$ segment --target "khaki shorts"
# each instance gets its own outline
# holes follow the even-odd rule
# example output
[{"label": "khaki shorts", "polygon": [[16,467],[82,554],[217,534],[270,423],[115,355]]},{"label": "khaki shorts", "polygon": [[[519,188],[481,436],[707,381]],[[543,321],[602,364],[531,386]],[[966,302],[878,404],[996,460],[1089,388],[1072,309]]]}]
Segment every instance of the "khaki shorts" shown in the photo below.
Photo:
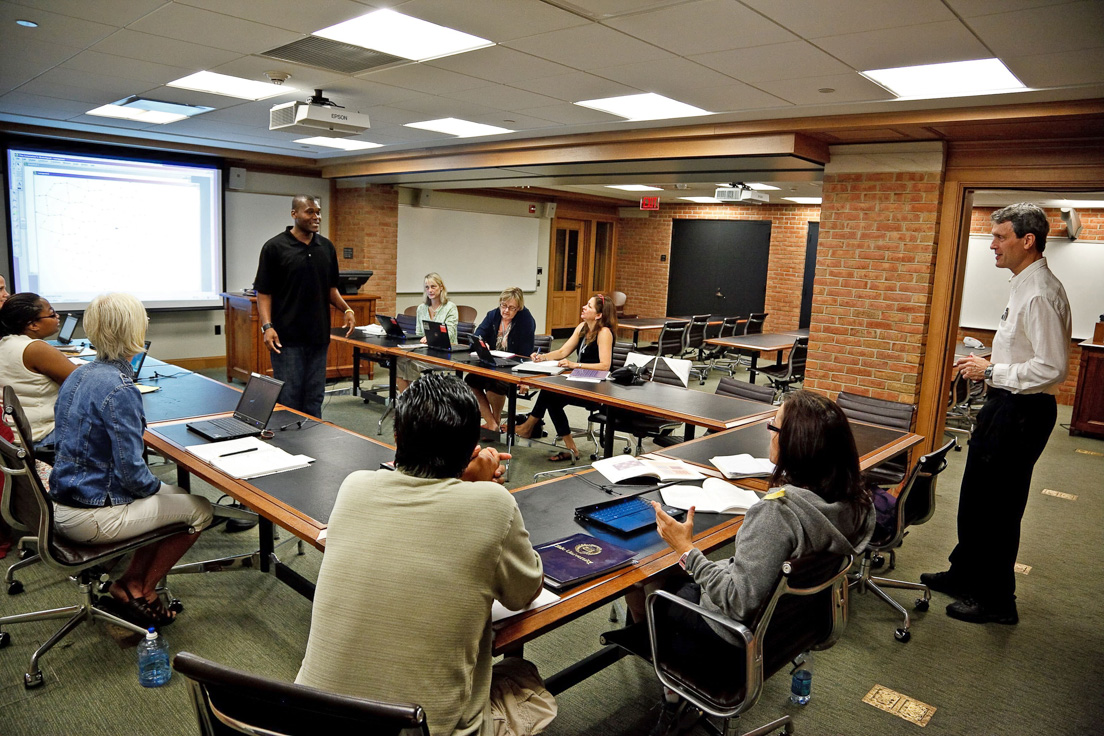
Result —
[{"label": "khaki shorts", "polygon": [[122,505],[93,508],[77,508],[54,503],[55,525],[58,531],[70,540],[85,544],[98,544],[130,539],[172,523],[186,523],[199,531],[209,526],[212,520],[212,508],[207,499],[189,494],[179,487],[162,483],[159,491],[151,496]]},{"label": "khaki shorts", "polygon": [[508,657],[493,666],[489,705],[493,722],[495,736],[530,736],[541,733],[556,716],[557,706],[554,696],[547,690],[535,666],[530,662],[519,657]]}]

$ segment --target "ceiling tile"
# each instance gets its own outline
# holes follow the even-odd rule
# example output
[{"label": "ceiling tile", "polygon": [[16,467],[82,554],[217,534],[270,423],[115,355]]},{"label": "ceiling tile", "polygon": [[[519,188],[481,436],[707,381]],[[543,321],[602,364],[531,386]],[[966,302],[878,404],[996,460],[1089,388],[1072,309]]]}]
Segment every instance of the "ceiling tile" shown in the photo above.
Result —
[{"label": "ceiling tile", "polygon": [[565,66],[499,45],[462,54],[458,54],[427,62],[427,65],[502,84],[508,84],[525,80],[569,73],[573,70]]},{"label": "ceiling tile", "polygon": [[756,10],[801,37],[808,38],[837,35],[934,22],[953,20],[955,15],[939,0],[817,0],[813,2],[780,2],[776,0],[739,0],[745,5]]},{"label": "ceiling tile", "polygon": [[992,58],[989,50],[958,20],[812,39],[818,47],[856,69],[867,70],[987,58]]},{"label": "ceiling tile", "polygon": [[476,115],[496,114],[502,112],[491,107],[460,100],[437,96],[428,95],[412,100],[405,100],[392,106],[411,111],[411,117],[407,122],[419,122],[442,118],[453,117],[467,120]]},{"label": "ceiling tile", "polygon": [[599,111],[577,105],[567,103],[536,108],[520,111],[522,113],[568,125],[586,125],[598,123],[613,123],[624,122],[623,118]]},{"label": "ceiling tile", "polygon": [[582,72],[575,72],[569,74],[527,81],[523,86],[531,91],[551,97],[572,102],[632,94],[640,90],[595,75]]},{"label": "ceiling tile", "polygon": [[626,14],[631,14],[683,3],[686,0],[571,0],[568,4],[577,9],[596,19],[611,18]]},{"label": "ceiling tile", "polygon": [[485,87],[487,81],[424,64],[415,63],[389,69],[366,73],[358,78],[374,82],[430,94],[437,94],[445,92]]},{"label": "ceiling tile", "polygon": [[746,47],[779,43],[796,40],[795,35],[750,9],[729,0],[705,0],[609,20],[605,24],[644,41],[651,43],[677,54],[685,56]]},{"label": "ceiling tile", "polygon": [[[4,30],[4,44],[15,43],[26,40],[50,44],[59,44],[69,47],[86,48],[116,31],[117,27],[101,23],[78,19],[64,15],[37,10],[30,12],[25,7],[4,3],[0,7],[0,25]],[[15,21],[21,19],[32,20],[40,24],[37,28],[28,28],[15,25]],[[5,57],[9,51],[5,47]]]},{"label": "ceiling tile", "polygon": [[90,107],[83,102],[25,93],[20,91],[14,91],[0,96],[0,112],[10,113],[52,119],[67,119],[85,113]]},{"label": "ceiling tile", "polygon": [[1029,43],[1033,49],[1077,50],[1104,46],[1104,4],[1098,0],[1089,0],[1084,2],[1070,3],[1055,7],[1044,7],[985,16],[969,20],[969,24],[976,34],[1000,57],[1012,51],[1017,51]]},{"label": "ceiling tile", "polygon": [[230,62],[243,54],[216,48],[172,39],[131,30],[123,29],[96,44],[92,49],[98,52],[181,67],[195,71],[207,69]]},{"label": "ceiling tile", "polygon": [[506,85],[492,85],[485,87],[460,91],[453,93],[445,92],[442,96],[487,106],[489,108],[506,111],[523,109],[554,104],[559,100],[549,97]]},{"label": "ceiling tile", "polygon": [[273,105],[278,103],[271,100],[249,101],[238,100],[239,104],[234,104],[203,114],[203,118],[210,121],[218,121],[246,126],[250,126],[262,128],[267,131],[269,116],[269,111]]},{"label": "ceiling tile", "polygon": [[692,60],[721,72],[735,79],[758,86],[759,82],[793,78],[811,75],[840,74],[850,72],[851,68],[805,41],[793,42],[691,56]]},{"label": "ceiling tile", "polygon": [[[756,85],[769,93],[797,105],[831,105],[848,102],[880,100],[891,100],[895,97],[886,90],[856,73],[764,82]],[[833,88],[835,92],[828,94],[818,92],[822,88]]]},{"label": "ceiling tile", "polygon": [[1104,48],[1071,51],[1066,50],[1043,54],[1007,58],[1002,59],[1006,65],[1025,85],[1035,88],[1058,87],[1073,85],[1098,84],[1104,83]]},{"label": "ceiling tile", "polygon": [[114,77],[86,74],[75,70],[59,68],[42,75],[21,87],[20,91],[47,96],[91,103],[90,108],[109,103],[130,95],[141,94],[149,87],[148,83]]},{"label": "ceiling tile", "polygon": [[758,109],[790,106],[789,102],[750,86],[737,82],[731,81],[727,84],[714,87],[705,87],[686,91],[679,97],[680,101],[714,112],[735,112]]},{"label": "ceiling tile", "polygon": [[464,0],[460,2],[442,2],[438,0],[411,0],[398,6],[390,5],[404,14],[478,36],[498,43],[543,33],[588,24],[587,20],[574,13],[564,10],[542,0]]},{"label": "ceiling tile", "polygon": [[652,61],[670,56],[667,52],[615,30],[594,24],[586,26],[551,32],[512,41],[504,45],[577,69],[588,70],[636,62]]},{"label": "ceiling tile", "polygon": [[372,81],[368,79],[352,77],[346,77],[337,83],[333,83],[327,90],[327,94],[332,91],[339,104],[344,104],[361,109],[371,106],[385,105],[425,96],[425,93]]},{"label": "ceiling tile", "polygon": [[594,70],[595,75],[614,80],[642,91],[660,93],[676,99],[682,99],[682,92],[702,87],[712,87],[733,83],[733,79],[712,69],[680,57],[671,58],[643,64],[633,64]]},{"label": "ceiling tile", "polygon": [[961,17],[968,18],[997,13],[1007,12],[1051,5],[1067,4],[1070,0],[945,0],[948,6]]},{"label": "ceiling tile", "polygon": [[119,56],[92,51],[84,51],[62,63],[61,68],[75,69],[90,74],[129,79],[160,85],[192,73],[191,69],[126,58]]},{"label": "ceiling tile", "polygon": [[[172,103],[207,106],[217,109],[236,106],[247,102],[239,98],[166,86],[150,88],[145,95],[151,98]],[[262,101],[270,108],[275,105],[295,98],[289,89],[287,97],[275,97]],[[262,121],[267,129],[267,115]]]},{"label": "ceiling tile", "polygon": [[5,41],[3,62],[0,66],[0,75],[16,84],[29,80],[68,60],[80,52],[78,48],[50,43],[45,43],[24,39],[16,41]]},{"label": "ceiling tile", "polygon": [[300,33],[183,5],[173,3],[162,7],[131,24],[129,28],[133,30],[182,41],[202,39],[203,44],[244,54],[258,53],[290,43],[304,37]]},{"label": "ceiling tile", "polygon": [[471,117],[472,122],[498,126],[517,131],[523,131],[554,127],[562,127],[563,124],[546,119],[511,111],[504,114],[497,113]]},{"label": "ceiling tile", "polygon": [[330,0],[312,2],[307,9],[301,0],[267,0],[260,2],[253,0],[177,0],[175,4],[189,6],[303,34],[307,34],[372,12],[374,8],[349,0]]},{"label": "ceiling tile", "polygon": [[169,0],[97,0],[93,3],[86,0],[13,0],[12,4],[45,10],[58,14],[111,25],[118,27],[123,27],[163,5],[169,4]]}]

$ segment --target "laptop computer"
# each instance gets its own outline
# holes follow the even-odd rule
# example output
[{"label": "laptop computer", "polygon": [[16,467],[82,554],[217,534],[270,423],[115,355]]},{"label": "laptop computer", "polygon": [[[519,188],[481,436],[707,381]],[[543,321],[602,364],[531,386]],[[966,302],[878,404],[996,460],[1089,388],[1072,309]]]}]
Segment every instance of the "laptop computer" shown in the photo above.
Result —
[{"label": "laptop computer", "polygon": [[423,326],[427,347],[434,350],[449,352],[467,347],[458,343],[451,343],[447,327],[445,323],[428,320],[423,320]]},{"label": "laptop computer", "polygon": [[493,355],[485,342],[481,337],[473,335],[471,346],[481,364],[487,367],[493,367],[506,368],[520,365],[521,361],[508,358],[501,358]]},{"label": "laptop computer", "polygon": [[[71,345],[72,341],[72,337],[80,321],[79,317],[71,313],[67,313],[56,339],[47,341],[48,344],[58,348],[62,348]],[[72,349],[79,349],[79,346],[72,346]]]},{"label": "laptop computer", "polygon": [[405,333],[395,317],[377,314],[376,318],[381,327],[385,330],[386,337],[397,340],[403,340],[416,336],[414,335]]},{"label": "laptop computer", "polygon": [[[575,508],[575,518],[625,534],[630,534],[643,529],[656,526],[656,516],[654,508],[650,502],[638,496],[657,490],[657,485],[650,485],[640,490],[610,500]],[[663,510],[674,518],[683,518],[685,511],[660,503]]]},{"label": "laptop computer", "polygon": [[138,353],[131,358],[132,379],[137,380],[151,345],[151,341],[147,340],[144,343],[144,350]]},{"label": "laptop computer", "polygon": [[188,430],[196,433],[211,441],[218,441],[235,438],[259,435],[266,426],[279,397],[284,381],[253,373],[240,399],[232,417],[191,422],[186,425]]}]

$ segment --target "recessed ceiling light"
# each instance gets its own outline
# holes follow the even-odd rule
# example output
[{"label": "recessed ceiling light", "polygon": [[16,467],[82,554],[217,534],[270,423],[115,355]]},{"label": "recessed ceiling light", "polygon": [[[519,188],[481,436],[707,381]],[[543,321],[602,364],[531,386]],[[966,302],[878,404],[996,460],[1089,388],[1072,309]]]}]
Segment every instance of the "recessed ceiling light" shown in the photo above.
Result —
[{"label": "recessed ceiling light", "polygon": [[28,20],[23,19],[19,19],[15,21],[17,25],[24,27],[31,28],[38,28],[38,23]]},{"label": "recessed ceiling light", "polygon": [[295,139],[295,143],[334,148],[346,150],[360,150],[372,148],[381,147],[381,144],[364,141],[323,137],[309,137],[311,138]]},{"label": "recessed ceiling light", "polygon": [[125,119],[154,124],[166,124],[211,111],[212,107],[174,103],[141,98],[137,96],[131,96],[91,110],[85,114],[97,116]]},{"label": "recessed ceiling light", "polygon": [[606,112],[632,120],[650,120],[709,115],[714,113],[653,93],[639,94],[575,102],[574,104]]},{"label": "recessed ceiling light", "polygon": [[798,204],[809,205],[818,205],[822,204],[822,197],[783,197],[784,200],[790,201]]},{"label": "recessed ceiling light", "polygon": [[986,59],[864,71],[860,73],[903,99],[917,99],[940,98],[1024,91],[1028,88],[1015,77],[998,58]]},{"label": "recessed ceiling light", "polygon": [[698,197],[679,197],[679,199],[703,204],[719,204],[723,203],[722,201],[713,197],[704,196]]},{"label": "recessed ceiling light", "polygon": [[657,187],[645,185],[605,185],[606,187],[626,191],[642,192],[645,191],[663,191],[662,187]]},{"label": "recessed ceiling light", "polygon": [[167,83],[167,86],[178,88],[204,92],[250,100],[259,100],[295,92],[295,88],[206,71],[201,71]]},{"label": "recessed ceiling light", "polygon": [[772,185],[761,183],[746,183],[745,186],[753,190],[760,191],[765,191],[780,190],[780,188]]},{"label": "recessed ceiling light", "polygon": [[316,31],[313,35],[366,48],[417,61],[422,61],[493,46],[493,42],[479,37],[398,13],[392,10],[383,9]]},{"label": "recessed ceiling light", "polygon": [[510,133],[515,132],[508,129],[452,118],[447,118],[414,123],[404,124],[409,127],[444,133],[462,137],[469,137]]}]

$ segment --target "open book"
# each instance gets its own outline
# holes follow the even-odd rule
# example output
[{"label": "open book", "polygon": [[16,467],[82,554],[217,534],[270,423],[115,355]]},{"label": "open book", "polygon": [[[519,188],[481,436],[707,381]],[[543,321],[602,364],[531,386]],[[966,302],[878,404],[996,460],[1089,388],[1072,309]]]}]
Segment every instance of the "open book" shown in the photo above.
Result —
[{"label": "open book", "polygon": [[656,457],[635,457],[628,455],[621,455],[595,461],[592,466],[613,484],[636,478],[651,479],[661,482],[685,480],[699,480],[706,476],[680,460]]},{"label": "open book", "polygon": [[738,487],[716,478],[706,478],[701,487],[684,485],[671,486],[661,489],[660,493],[665,504],[685,510],[693,506],[700,512],[732,514],[744,514],[749,508],[760,500],[760,496],[753,491]]},{"label": "open book", "polygon": [[285,471],[308,467],[314,459],[305,455],[293,455],[256,437],[248,437],[232,440],[188,446],[185,450],[233,478],[248,479]]},{"label": "open book", "polygon": [[710,459],[710,463],[714,465],[726,478],[733,479],[751,477],[762,477],[769,476],[774,472],[775,466],[768,458],[756,458],[747,453],[735,455],[723,456],[716,456]]}]

